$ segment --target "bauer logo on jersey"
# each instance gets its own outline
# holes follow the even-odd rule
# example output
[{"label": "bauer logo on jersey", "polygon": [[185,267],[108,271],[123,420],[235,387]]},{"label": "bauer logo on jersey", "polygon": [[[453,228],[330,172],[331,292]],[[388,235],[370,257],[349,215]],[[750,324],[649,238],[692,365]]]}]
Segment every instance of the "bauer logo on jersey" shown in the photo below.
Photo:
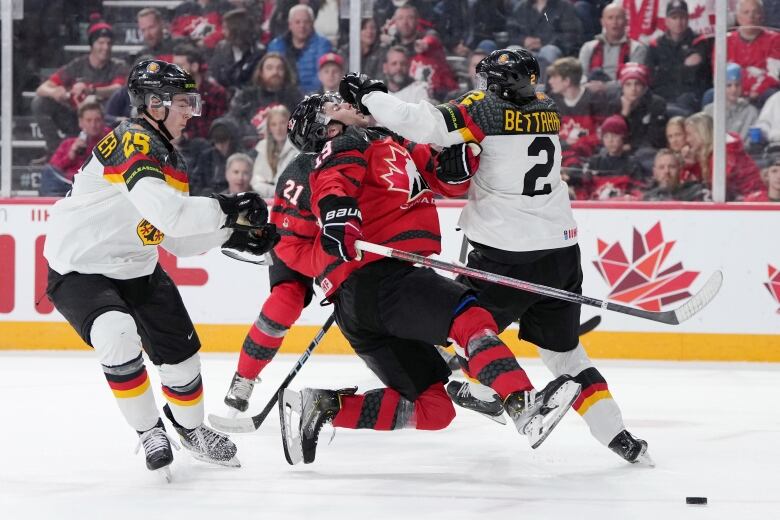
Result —
[{"label": "bauer logo on jersey", "polygon": [[380,165],[380,175],[388,184],[388,190],[402,192],[407,194],[407,198],[400,208],[406,208],[419,202],[426,201],[431,198],[424,196],[432,193],[428,185],[418,170],[414,162],[406,149],[392,145],[387,147],[389,150],[389,155],[383,159],[387,167],[387,171],[382,173]]},{"label": "bauer logo on jersey", "polygon": [[163,233],[145,219],[142,219],[137,226],[137,233],[143,244],[144,245],[159,245],[162,241],[164,237]]},{"label": "bauer logo on jersey", "polygon": [[635,227],[633,231],[632,260],[628,259],[621,244],[617,242],[610,244],[597,239],[598,260],[593,262],[599,272],[610,288],[609,299],[621,303],[634,305],[649,311],[659,311],[663,306],[691,297],[688,289],[700,272],[684,270],[681,261],[669,266],[664,265],[676,241],[665,241],[659,221],[648,231],[642,234]]}]

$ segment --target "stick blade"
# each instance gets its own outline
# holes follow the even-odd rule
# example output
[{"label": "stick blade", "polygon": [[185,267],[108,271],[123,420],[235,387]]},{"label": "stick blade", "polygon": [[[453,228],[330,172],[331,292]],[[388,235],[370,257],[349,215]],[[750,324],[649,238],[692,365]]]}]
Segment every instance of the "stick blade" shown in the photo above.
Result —
[{"label": "stick blade", "polygon": [[252,417],[235,417],[233,418],[223,417],[213,414],[209,414],[208,418],[211,425],[218,430],[230,433],[247,433],[256,431],[256,429]]},{"label": "stick blade", "polygon": [[677,324],[684,322],[693,316],[709,304],[715,297],[719,291],[723,281],[723,276],[722,272],[718,270],[713,273],[702,288],[681,306],[674,310],[674,314]]}]

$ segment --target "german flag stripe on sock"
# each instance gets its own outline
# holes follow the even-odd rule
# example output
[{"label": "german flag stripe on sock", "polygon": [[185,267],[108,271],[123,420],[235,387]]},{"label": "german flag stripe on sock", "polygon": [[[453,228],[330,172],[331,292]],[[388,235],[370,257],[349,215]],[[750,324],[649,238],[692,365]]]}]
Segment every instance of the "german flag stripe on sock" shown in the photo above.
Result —
[{"label": "german flag stripe on sock", "polygon": [[179,406],[194,406],[202,402],[203,392],[202,382],[199,375],[193,382],[183,387],[177,387],[176,389],[163,385],[162,388],[166,398],[170,403]]},{"label": "german flag stripe on sock", "polygon": [[603,399],[611,399],[612,397],[606,381],[596,368],[592,367],[583,371],[574,378],[582,387],[582,391],[572,406],[580,415],[584,415],[592,405]]},{"label": "german flag stripe on sock", "polygon": [[142,394],[148,389],[150,384],[145,367],[142,365],[138,371],[130,374],[120,375],[105,373],[104,374],[110,387],[116,398],[131,398],[136,397]]}]

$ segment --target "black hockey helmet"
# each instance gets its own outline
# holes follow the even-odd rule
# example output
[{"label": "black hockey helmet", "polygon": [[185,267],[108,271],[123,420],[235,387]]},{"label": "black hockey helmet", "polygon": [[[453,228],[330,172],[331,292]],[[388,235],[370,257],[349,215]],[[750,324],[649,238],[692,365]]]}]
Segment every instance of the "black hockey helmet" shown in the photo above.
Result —
[{"label": "black hockey helmet", "polygon": [[501,97],[510,101],[522,101],[535,97],[535,87],[539,79],[540,71],[537,59],[526,49],[519,48],[515,50],[503,49],[493,51],[476,65],[477,79],[477,89],[494,91]]},{"label": "black hockey helmet", "polygon": [[327,126],[330,120],[323,112],[323,107],[326,102],[332,102],[338,104],[343,102],[342,98],[335,92],[329,92],[322,94],[315,94],[307,96],[300,102],[291,115],[288,124],[288,137],[300,152],[319,152],[327,141]]}]

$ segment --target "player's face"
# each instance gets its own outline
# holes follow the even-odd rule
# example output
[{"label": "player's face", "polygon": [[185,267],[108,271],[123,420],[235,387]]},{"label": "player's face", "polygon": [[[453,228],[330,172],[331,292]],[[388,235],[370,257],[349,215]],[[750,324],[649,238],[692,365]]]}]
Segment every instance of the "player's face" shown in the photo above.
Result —
[{"label": "player's face", "polygon": [[684,127],[677,124],[674,124],[667,126],[666,133],[667,142],[670,149],[680,152],[686,143],[686,136]]},{"label": "player's face", "polygon": [[654,178],[662,188],[667,188],[672,187],[677,181],[679,174],[679,164],[671,154],[664,154],[657,157],[655,160],[653,168],[653,174]]},{"label": "player's face", "polygon": [[233,160],[225,172],[225,176],[230,193],[240,193],[242,192],[251,191],[250,181],[252,172],[249,164],[243,160]]},{"label": "player's face", "polygon": [[161,20],[158,20],[156,16],[152,15],[148,15],[138,18],[138,30],[141,35],[144,42],[147,46],[154,47],[163,39],[163,26]]},{"label": "player's face", "polygon": [[347,103],[342,103],[338,104],[331,102],[326,102],[323,106],[323,113],[333,121],[336,121],[348,126],[352,125],[364,127],[368,126],[369,122],[365,116],[358,112],[355,107]]}]

